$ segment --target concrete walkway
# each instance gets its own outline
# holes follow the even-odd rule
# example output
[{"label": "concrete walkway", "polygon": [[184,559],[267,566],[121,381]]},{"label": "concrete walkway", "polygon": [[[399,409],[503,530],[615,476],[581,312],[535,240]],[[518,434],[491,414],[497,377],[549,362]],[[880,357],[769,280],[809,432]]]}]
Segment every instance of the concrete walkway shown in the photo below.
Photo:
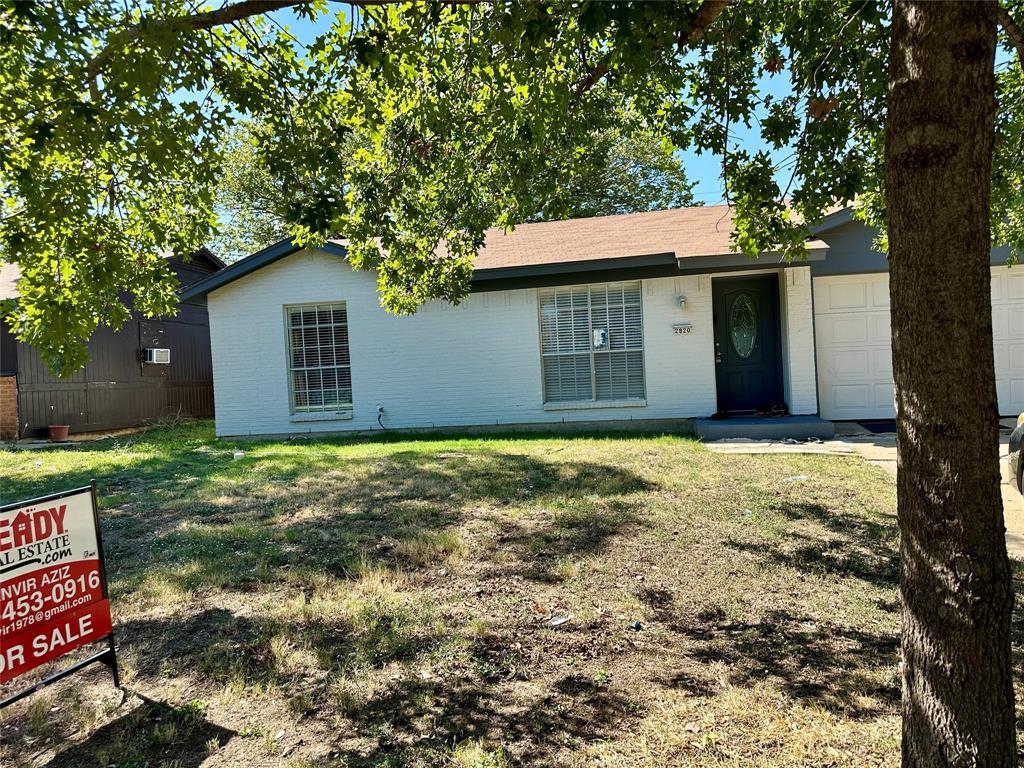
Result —
[{"label": "concrete walkway", "polygon": [[[740,439],[726,440],[707,443],[709,450],[724,453],[751,454],[776,454],[789,453],[834,454],[859,456],[868,462],[882,468],[895,478],[897,470],[896,434],[874,434],[853,423],[836,423],[836,439],[820,442],[789,443],[783,442],[758,442]],[[1024,559],[1024,498],[1014,490],[1010,483],[1007,460],[1009,432],[1005,428],[1000,435],[1002,494],[1008,551],[1015,559]],[[1013,427],[1013,419],[1002,421],[1004,427]]]}]

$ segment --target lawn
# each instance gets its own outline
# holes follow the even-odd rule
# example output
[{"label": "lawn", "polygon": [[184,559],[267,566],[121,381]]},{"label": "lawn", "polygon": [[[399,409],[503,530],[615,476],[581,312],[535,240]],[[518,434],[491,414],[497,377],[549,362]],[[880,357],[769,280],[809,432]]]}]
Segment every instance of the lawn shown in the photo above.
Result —
[{"label": "lawn", "polygon": [[200,766],[889,766],[898,764],[899,718],[897,561],[893,482],[882,471],[854,457],[794,455],[748,456],[713,454],[693,440],[670,436],[541,436],[220,442],[202,422],[60,450],[0,452],[3,502],[97,481],[126,698],[123,704],[102,667],[61,682],[0,714],[0,765],[196,767]]}]

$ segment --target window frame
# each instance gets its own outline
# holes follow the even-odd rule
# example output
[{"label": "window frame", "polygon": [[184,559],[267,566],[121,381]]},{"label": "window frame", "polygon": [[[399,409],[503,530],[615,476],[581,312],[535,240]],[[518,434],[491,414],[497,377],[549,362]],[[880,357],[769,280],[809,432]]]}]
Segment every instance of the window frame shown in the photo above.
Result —
[{"label": "window frame", "polygon": [[[639,406],[647,406],[646,345],[644,319],[643,280],[622,280],[596,283],[577,284],[539,287],[534,291],[537,308],[538,346],[542,392],[542,405],[547,410],[570,410],[590,408]],[[544,353],[544,323],[542,303],[542,294],[546,292],[571,291],[575,289],[586,289],[588,352],[590,371],[591,398],[587,400],[550,400],[545,372],[545,358],[568,357],[584,353]],[[607,289],[612,286],[632,285],[637,285],[640,346],[636,349],[614,350],[595,350],[593,342],[594,323],[592,294],[595,288]],[[640,397],[612,398],[597,399],[597,373],[594,356],[618,352],[640,352],[644,395]]]},{"label": "window frame", "polygon": [[[327,420],[341,418],[348,419],[352,418],[354,403],[354,390],[350,395],[349,403],[340,403],[327,406],[297,406],[296,401],[296,393],[294,375],[297,371],[348,369],[349,379],[349,390],[353,390],[350,331],[347,302],[343,300],[329,300],[325,301],[288,304],[282,306],[285,341],[285,366],[289,403],[289,413],[292,420],[301,421]],[[335,307],[344,307],[345,317],[346,340],[345,345],[349,360],[348,365],[338,364],[323,366],[306,366],[297,368],[293,365],[292,332],[291,318],[294,312],[309,310],[318,311],[329,307],[333,313]],[[320,328],[319,321],[315,327]]]}]

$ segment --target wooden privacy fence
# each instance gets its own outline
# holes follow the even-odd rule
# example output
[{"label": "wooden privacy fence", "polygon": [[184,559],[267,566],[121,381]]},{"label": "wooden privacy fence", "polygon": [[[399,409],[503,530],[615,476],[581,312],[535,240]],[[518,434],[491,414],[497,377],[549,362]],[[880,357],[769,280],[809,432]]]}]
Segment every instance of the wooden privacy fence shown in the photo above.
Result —
[{"label": "wooden privacy fence", "polygon": [[[208,318],[205,306],[183,304],[175,317],[157,320],[134,319],[117,331],[100,327],[89,343],[90,363],[64,381],[53,377],[33,347],[17,343],[18,418],[22,437],[41,435],[49,424],[70,424],[73,431],[81,432],[137,426],[173,414],[195,417],[213,417],[212,365],[210,352]],[[166,348],[171,350],[170,365],[143,363],[142,350],[148,347]]]}]

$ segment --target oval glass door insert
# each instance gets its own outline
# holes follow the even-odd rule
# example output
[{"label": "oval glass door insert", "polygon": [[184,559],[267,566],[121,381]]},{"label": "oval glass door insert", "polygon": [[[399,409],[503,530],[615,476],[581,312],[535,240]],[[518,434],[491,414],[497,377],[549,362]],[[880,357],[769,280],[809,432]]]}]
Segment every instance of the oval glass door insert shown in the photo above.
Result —
[{"label": "oval glass door insert", "polygon": [[737,355],[741,358],[748,358],[754,350],[757,339],[757,320],[755,306],[749,295],[745,293],[739,296],[733,303],[729,318],[729,326],[732,345]]}]

